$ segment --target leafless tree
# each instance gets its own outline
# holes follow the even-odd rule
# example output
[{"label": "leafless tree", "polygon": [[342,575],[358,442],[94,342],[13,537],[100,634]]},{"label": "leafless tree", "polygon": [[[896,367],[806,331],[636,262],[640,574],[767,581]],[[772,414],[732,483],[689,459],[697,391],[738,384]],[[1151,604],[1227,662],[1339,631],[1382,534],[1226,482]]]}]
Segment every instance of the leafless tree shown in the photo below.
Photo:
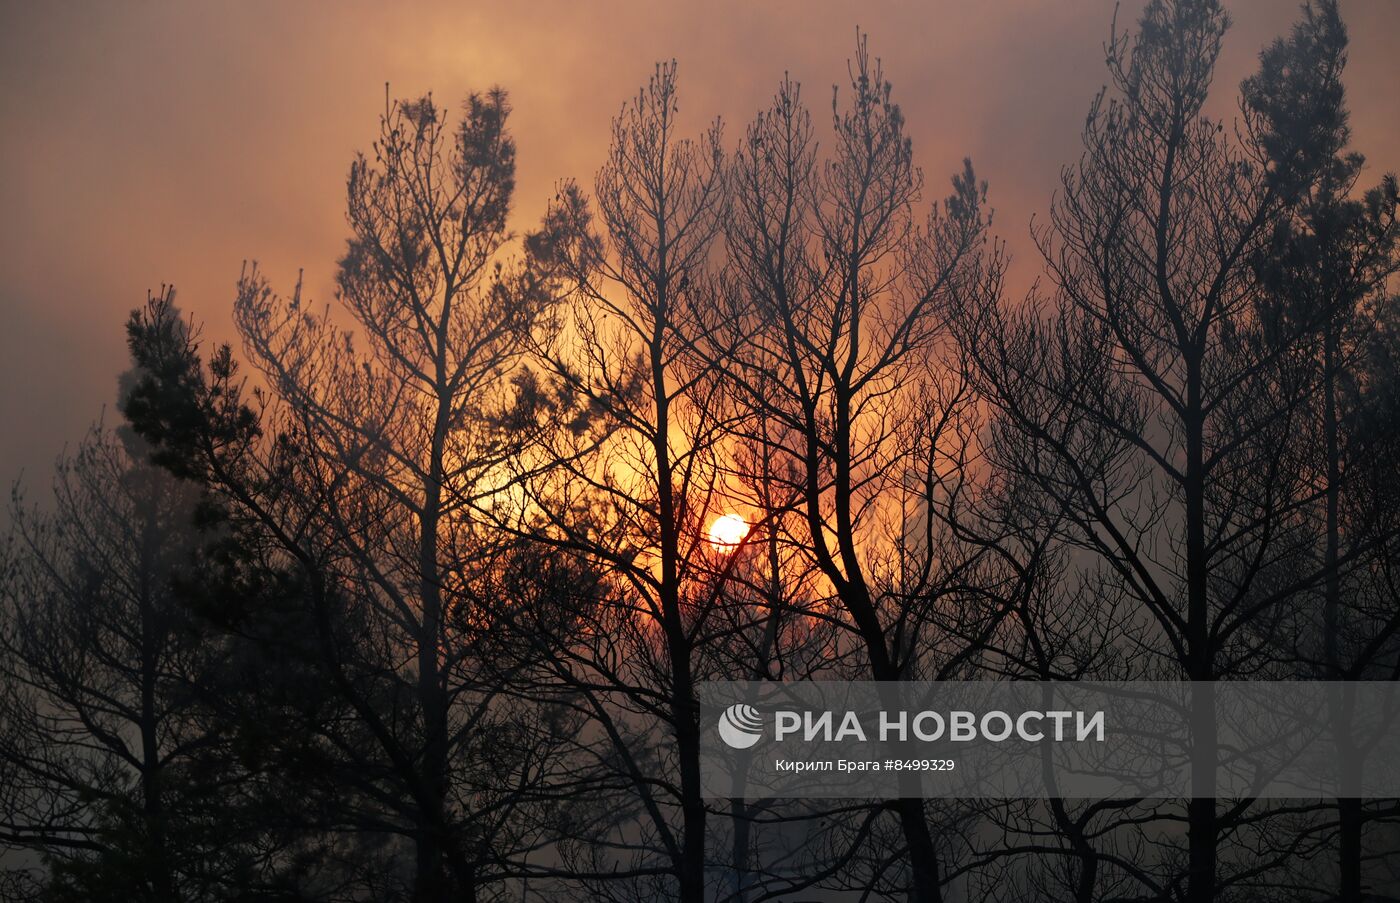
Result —
[{"label": "leafless tree", "polygon": [[[339,773],[358,787],[360,810],[351,823],[410,841],[413,851],[412,896],[419,900],[472,899],[495,878],[509,838],[525,836],[504,828],[516,803],[539,783],[541,760],[506,761],[511,738],[548,745],[560,727],[500,701],[512,669],[502,657],[510,600],[490,598],[509,552],[477,514],[486,499],[505,490],[505,465],[530,441],[543,401],[532,389],[520,361],[550,317],[549,276],[529,253],[510,262],[506,222],[514,181],[514,146],[506,128],[507,98],[496,91],[468,98],[457,126],[431,99],[394,104],[386,111],[373,155],[356,159],[348,180],[349,245],[338,276],[339,300],[355,324],[348,330],[303,305],[300,288],[289,299],[276,296],[253,268],[241,280],[234,312],[249,356],[271,390],[247,404],[228,349],[219,350],[204,369],[195,348],[161,336],[145,315],[133,319],[132,343],[154,374],[130,414],[178,471],[201,481],[239,517],[256,524],[276,561],[298,573],[311,612],[316,662],[343,707],[342,717],[320,724],[318,736],[340,762]],[[485,776],[510,789],[511,793],[486,793]]]},{"label": "leafless tree", "polygon": [[[696,140],[681,138],[675,63],[660,65],[647,85],[614,121],[609,157],[596,178],[592,206],[574,185],[563,186],[550,215],[551,252],[572,281],[572,305],[557,340],[537,346],[538,360],[564,393],[595,416],[601,432],[565,431],[554,434],[547,459],[561,463],[529,483],[531,503],[511,529],[586,557],[605,574],[612,593],[607,619],[560,673],[560,679],[589,689],[595,721],[622,774],[629,780],[641,824],[619,828],[617,857],[607,854],[582,870],[662,883],[640,894],[666,893],[688,901],[705,896],[707,812],[700,785],[698,705],[694,686],[712,666],[702,656],[726,568],[707,543],[706,526],[718,512],[718,450],[728,428],[714,373],[722,354],[699,314],[718,299],[708,272],[712,245],[722,223],[726,199],[718,123]],[[664,725],[672,743],[657,745],[629,733],[628,716]]]},{"label": "leafless tree", "polygon": [[[1187,899],[1208,901],[1232,878],[1218,874],[1217,843],[1250,805],[1244,800],[1217,812],[1211,680],[1264,672],[1270,664],[1268,633],[1283,600],[1321,577],[1321,571],[1282,577],[1306,542],[1296,515],[1313,497],[1291,465],[1308,382],[1296,366],[1317,324],[1286,320],[1262,293],[1250,261],[1302,190],[1317,177],[1320,158],[1306,128],[1334,103],[1336,70],[1325,43],[1313,44],[1309,64],[1287,70],[1288,107],[1243,106],[1243,127],[1234,139],[1203,111],[1227,18],[1217,3],[1150,2],[1133,37],[1116,34],[1107,47],[1113,92],[1096,99],[1085,127],[1085,156],[1065,173],[1049,224],[1035,232],[1055,290],[1054,298],[967,316],[968,334],[987,397],[1023,437],[1017,447],[1031,451],[1010,464],[1031,475],[1052,510],[1071,524],[1076,543],[1097,555],[1154,625],[1164,676],[1195,681],[1194,798],[1187,804],[1188,860],[1182,877]],[[1240,881],[1255,873],[1251,863],[1237,869]]]},{"label": "leafless tree", "polygon": [[[726,370],[754,415],[737,427],[742,440],[777,458],[800,525],[796,544],[805,550],[842,629],[835,674],[887,681],[965,677],[1007,622],[1017,554],[988,532],[976,509],[981,493],[973,400],[945,319],[952,297],[999,266],[988,243],[984,188],[968,165],[953,179],[953,193],[917,227],[913,213],[923,187],[890,85],[861,38],[852,66],[849,99],[833,98],[833,149],[824,161],[817,153],[814,131],[795,84],[784,81],[773,104],[748,130],[733,165],[734,208],[727,229],[732,281],[748,304],[734,327],[743,338]],[[953,853],[938,849],[925,804],[913,793],[887,806],[897,816],[899,841],[883,850],[873,845],[867,880],[879,885],[892,870],[919,900],[941,900],[940,861]],[[763,433],[745,429],[745,423],[770,421],[777,425]],[[864,835],[869,828],[858,818],[851,829]]]},{"label": "leafless tree", "polygon": [[228,752],[229,726],[208,716],[206,674],[228,668],[232,649],[183,601],[177,585],[197,570],[197,488],[146,462],[146,444],[129,430],[111,431],[98,426],[58,467],[51,514],[23,502],[17,488],[12,513],[14,527],[5,562],[4,605],[0,631],[0,759],[5,777],[0,833],[5,846],[45,857],[49,870],[47,894],[53,899],[205,900],[225,898],[236,874],[250,887],[275,878],[279,849],[274,835],[239,817],[257,775],[219,758]]}]

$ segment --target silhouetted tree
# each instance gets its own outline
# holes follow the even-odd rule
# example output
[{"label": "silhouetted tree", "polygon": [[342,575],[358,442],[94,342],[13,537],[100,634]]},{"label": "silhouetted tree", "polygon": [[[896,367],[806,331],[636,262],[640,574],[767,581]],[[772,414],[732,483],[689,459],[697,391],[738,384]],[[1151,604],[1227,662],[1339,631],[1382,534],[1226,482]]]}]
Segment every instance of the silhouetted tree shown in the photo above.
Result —
[{"label": "silhouetted tree", "polygon": [[1250,263],[1279,220],[1318,177],[1326,156],[1309,124],[1329,121],[1340,98],[1335,42],[1314,39],[1318,21],[1307,19],[1290,41],[1305,62],[1282,71],[1287,105],[1244,104],[1245,127],[1236,141],[1202,112],[1228,17],[1215,2],[1149,2],[1135,37],[1115,35],[1107,50],[1114,93],[1096,99],[1085,127],[1085,157],[1065,172],[1049,225],[1036,232],[1056,292],[1051,304],[1026,311],[1001,310],[974,350],[989,398],[1036,452],[1020,459],[1052,507],[1075,527],[1076,542],[1101,557],[1160,632],[1154,646],[1178,677],[1193,681],[1193,797],[1187,804],[1186,898],[1211,900],[1231,878],[1219,876],[1218,839],[1250,806],[1243,800],[1217,812],[1212,680],[1259,672],[1269,664],[1266,634],[1283,600],[1321,578],[1319,571],[1280,579],[1307,542],[1296,516],[1314,498],[1291,465],[1296,431],[1311,383],[1296,365],[1318,324],[1285,319],[1261,289]]},{"label": "silhouetted tree", "polygon": [[[917,227],[914,216],[923,185],[891,86],[860,37],[846,102],[833,98],[833,147],[822,160],[796,85],[784,81],[772,106],[750,126],[733,165],[734,204],[727,230],[733,290],[748,301],[735,327],[737,353],[726,369],[752,415],[735,425],[740,437],[778,459],[776,472],[802,523],[797,540],[839,611],[845,636],[833,675],[886,681],[966,678],[1006,622],[1011,606],[1003,604],[1027,574],[1014,571],[1024,549],[1014,553],[975,511],[982,491],[974,468],[976,419],[970,389],[945,319],[952,295],[991,266],[985,191],[968,164],[953,178],[953,193]],[[941,900],[940,861],[954,854],[934,837],[949,837],[955,814],[946,810],[934,829],[924,801],[914,791],[887,806],[897,816],[899,841],[870,850],[869,881],[879,886],[893,861],[902,861],[913,900]],[[863,835],[869,827],[858,817],[851,830]],[[746,428],[771,421],[766,433]]]},{"label": "silhouetted tree", "polygon": [[[697,681],[706,675],[701,651],[718,589],[706,560],[705,524],[716,512],[717,448],[728,426],[718,399],[713,362],[721,356],[698,313],[716,300],[706,263],[722,222],[726,199],[718,123],[696,140],[680,137],[675,63],[659,66],[647,85],[614,121],[608,158],[595,180],[592,210],[577,187],[565,185],[550,213],[551,252],[572,283],[570,313],[554,341],[539,344],[538,359],[560,387],[602,422],[603,439],[581,429],[553,435],[549,457],[560,465],[529,483],[533,506],[512,528],[588,558],[606,576],[612,600],[602,632],[594,632],[559,678],[593,688],[594,714],[635,797],[643,824],[637,834],[613,838],[619,850],[633,850],[633,861],[616,861],[607,846],[591,851],[603,858],[591,868],[622,877],[667,876],[642,897],[664,894],[695,902],[705,897],[707,813],[700,786]],[[618,722],[629,715],[663,723],[675,744],[658,750]]]},{"label": "silhouetted tree", "polygon": [[[97,426],[72,456],[59,461],[52,514],[23,505],[16,490],[0,635],[0,675],[3,679],[0,749],[7,780],[3,818],[6,843],[43,854],[50,868],[46,899],[163,901],[227,899],[254,887],[289,886],[288,843],[248,811],[259,797],[260,776],[232,754],[232,726],[213,715],[208,703],[237,652],[215,627],[187,605],[179,586],[200,579],[199,488],[148,462],[148,444],[126,427],[113,432]],[[166,292],[159,300],[167,330],[184,330]],[[142,376],[139,368],[122,377],[123,397]]]},{"label": "silhouetted tree", "polygon": [[[1318,526],[1322,547],[1306,561],[1323,572],[1318,609],[1303,614],[1294,630],[1306,676],[1340,681],[1385,678],[1395,670],[1400,613],[1393,590],[1375,576],[1386,573],[1400,535],[1391,493],[1385,488],[1396,462],[1395,423],[1371,367],[1386,338],[1380,326],[1388,280],[1400,269],[1395,180],[1390,176],[1360,199],[1354,196],[1364,158],[1347,150],[1350,134],[1340,78],[1348,38],[1335,2],[1324,1],[1308,7],[1290,39],[1278,39],[1261,56],[1261,71],[1243,85],[1247,102],[1272,122],[1284,121],[1301,133],[1271,136],[1264,146],[1278,158],[1302,143],[1322,161],[1317,179],[1305,189],[1292,214],[1277,223],[1272,241],[1258,256],[1262,279],[1281,307],[1316,331],[1308,362],[1314,382],[1303,426],[1310,442],[1301,464],[1320,491]],[[1362,799],[1339,799],[1340,900],[1362,900]],[[1296,72],[1319,63],[1330,68],[1322,73],[1333,96],[1298,115],[1291,107],[1300,102]],[[1349,691],[1341,688],[1334,713],[1345,761],[1359,763],[1346,769],[1347,777],[1360,781],[1359,750],[1348,723]],[[1321,635],[1321,649],[1309,644],[1308,637]]]},{"label": "silhouetted tree", "polygon": [[[0,846],[44,857],[0,893],[58,899],[468,900],[542,897],[745,902],[816,897],[1214,900],[1229,895],[1326,898],[1335,854],[1342,900],[1361,901],[1400,811],[1394,801],[1217,801],[1216,679],[1334,679],[1333,720],[1350,738],[1348,680],[1400,680],[1400,305],[1391,292],[1400,257],[1394,178],[1359,196],[1341,81],[1347,41],[1335,0],[1321,0],[1262,54],[1234,127],[1204,114],[1228,18],[1217,0],[1147,0],[1134,34],[1113,33],[1105,49],[1110,83],[1089,108],[1080,162],[1065,169],[1048,223],[1032,229],[1047,275],[1024,299],[1006,297],[1006,248],[992,237],[986,187],[967,160],[928,210],[902,110],[862,34],[823,141],[790,78],[726,157],[720,124],[682,138],[675,63],[664,64],[618,116],[591,194],[564,182],[536,232],[509,231],[516,158],[503,91],[469,96],[456,119],[429,98],[387,105],[373,150],[354,159],[347,182],[348,245],[337,269],[335,311],[274,293],[255,265],[244,269],[233,306],[249,380],[229,346],[207,350],[165,291],[131,315],[121,406],[131,428],[95,433],[59,469],[53,515],[15,501],[0,608]],[[914,772],[891,800],[803,800],[705,799],[697,691],[704,680],[874,679],[893,708],[910,680],[1063,680],[1192,681],[1191,800],[1065,800],[1046,749],[1043,800],[925,800]],[[742,514],[748,534],[732,544],[707,535],[719,514]]]},{"label": "silhouetted tree", "polygon": [[373,156],[356,159],[348,181],[349,246],[338,273],[339,300],[355,321],[355,336],[302,305],[300,289],[288,300],[272,294],[254,268],[241,279],[235,313],[249,354],[271,390],[246,404],[229,349],[217,350],[206,369],[194,346],[160,333],[157,312],[134,316],[130,329],[133,348],[151,374],[126,412],[176,471],[200,481],[273,549],[273,562],[296,569],[312,619],[318,666],[336,692],[342,712],[316,726],[341,779],[355,786],[357,810],[340,816],[364,829],[407,838],[413,850],[412,896],[419,900],[472,899],[500,873],[492,870],[510,854],[496,845],[521,833],[499,828],[549,764],[549,756],[503,761],[509,738],[547,744],[557,726],[498,702],[512,666],[496,658],[510,600],[489,598],[505,548],[475,514],[484,499],[503,491],[502,469],[527,443],[537,398],[518,382],[520,360],[549,313],[548,275],[528,256],[513,264],[503,258],[515,163],[505,95],[498,91],[468,98],[457,126],[429,99],[393,105],[385,114]]}]

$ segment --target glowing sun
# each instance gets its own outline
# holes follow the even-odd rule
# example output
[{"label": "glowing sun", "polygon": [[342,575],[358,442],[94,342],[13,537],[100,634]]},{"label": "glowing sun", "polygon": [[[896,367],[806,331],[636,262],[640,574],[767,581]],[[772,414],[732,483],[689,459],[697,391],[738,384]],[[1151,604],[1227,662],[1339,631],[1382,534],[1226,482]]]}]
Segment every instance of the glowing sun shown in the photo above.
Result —
[{"label": "glowing sun", "polygon": [[716,550],[722,552],[731,552],[745,539],[750,529],[748,524],[742,516],[735,514],[726,514],[715,519],[710,525],[708,532],[708,540]]}]

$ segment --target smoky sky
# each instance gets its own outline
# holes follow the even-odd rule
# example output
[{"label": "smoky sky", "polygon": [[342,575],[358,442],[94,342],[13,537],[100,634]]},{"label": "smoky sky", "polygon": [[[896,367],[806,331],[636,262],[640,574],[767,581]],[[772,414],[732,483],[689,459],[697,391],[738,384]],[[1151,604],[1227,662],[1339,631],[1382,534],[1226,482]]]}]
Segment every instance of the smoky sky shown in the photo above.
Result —
[{"label": "smoky sky", "polygon": [[[996,228],[1015,256],[1014,290],[1024,291],[1038,271],[1027,225],[1047,209],[1061,166],[1076,159],[1085,112],[1104,79],[1103,48],[1115,12],[1112,0],[860,2],[482,3],[26,3],[0,0],[0,446],[0,479],[45,485],[50,461],[104,412],[111,423],[117,375],[126,365],[122,328],[126,313],[164,282],[177,286],[179,304],[203,323],[206,341],[232,340],[230,306],[242,261],[256,259],[277,288],[289,291],[301,268],[312,300],[329,302],[335,262],[344,245],[343,183],[352,154],[374,140],[388,82],[395,98],[427,93],[446,104],[496,84],[510,91],[518,150],[517,229],[534,224],[562,178],[589,184],[606,151],[610,120],[662,59],[679,60],[683,120],[694,133],[721,116],[730,147],[787,71],[798,81],[821,134],[829,128],[832,85],[844,81],[858,26],[867,32],[906,116],[929,199],[940,197],[965,155],[989,183]],[[1368,156],[1367,183],[1400,166],[1400,1],[1342,0],[1352,40],[1347,79],[1355,147]],[[1253,70],[1258,51],[1293,22],[1298,6],[1289,0],[1230,2],[1233,22],[1217,72],[1213,114],[1234,117],[1238,82]],[[1132,25],[1140,3],[1127,1],[1117,15],[1120,27]]]}]

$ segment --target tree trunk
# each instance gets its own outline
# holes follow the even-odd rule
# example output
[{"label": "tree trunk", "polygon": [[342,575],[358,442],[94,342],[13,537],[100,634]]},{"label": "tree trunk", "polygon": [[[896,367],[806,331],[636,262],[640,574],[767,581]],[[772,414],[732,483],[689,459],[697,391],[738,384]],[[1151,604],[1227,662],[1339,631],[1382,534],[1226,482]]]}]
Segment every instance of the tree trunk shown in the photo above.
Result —
[{"label": "tree trunk", "polygon": [[923,809],[923,799],[906,797],[897,801],[900,822],[908,845],[911,876],[911,903],[941,903],[941,886],[934,843]]},{"label": "tree trunk", "polygon": [[[418,675],[417,692],[424,733],[418,805],[419,809],[416,844],[415,900],[419,903],[448,903],[454,896],[446,867],[447,839],[444,835],[447,770],[447,713],[440,672],[439,642],[442,624],[442,605],[438,555],[438,536],[441,508],[443,459],[450,405],[441,400],[433,432],[420,524],[419,549],[419,585],[421,620],[417,654]],[[439,379],[442,383],[443,367],[438,367]]]},{"label": "tree trunk", "polygon": [[683,833],[680,868],[680,898],[683,903],[702,903],[705,895],[704,877],[706,813],[702,799],[698,750],[700,741],[699,727],[696,718],[697,706],[687,680],[687,702],[679,692],[673,710],[678,720],[677,733],[681,778]]},{"label": "tree trunk", "polygon": [[[1347,675],[1340,645],[1341,601],[1340,546],[1340,527],[1341,455],[1338,417],[1336,407],[1336,368],[1339,355],[1337,325],[1333,317],[1329,317],[1325,328],[1323,372],[1323,421],[1327,472],[1324,610],[1324,641],[1328,680],[1345,680]],[[1339,902],[1358,903],[1363,899],[1361,873],[1363,812],[1360,798],[1343,795],[1337,802],[1339,825]],[[1350,736],[1349,702],[1341,692],[1332,695],[1332,717],[1343,764],[1341,771],[1344,779],[1359,778],[1360,762],[1355,760],[1355,751]]]},{"label": "tree trunk", "polygon": [[143,527],[139,568],[140,620],[140,681],[141,711],[140,715],[142,815],[144,826],[150,885],[161,900],[176,901],[179,897],[170,868],[167,827],[162,795],[162,765],[159,746],[159,716],[157,711],[158,651],[162,644],[158,632],[162,629],[153,598],[152,576],[155,568],[155,551],[161,540],[156,515],[156,502],[151,498]]},{"label": "tree trunk", "polygon": [[1187,899],[1192,903],[1210,903],[1215,899],[1218,833],[1216,803],[1217,734],[1214,704],[1213,671],[1214,661],[1210,620],[1208,568],[1205,540],[1204,419],[1201,392],[1200,362],[1194,359],[1188,363],[1187,400],[1185,422],[1187,460],[1185,478],[1187,577],[1187,675],[1191,683],[1191,798],[1188,804],[1188,872]]},{"label": "tree trunk", "polygon": [[[650,344],[650,364],[655,414],[652,448],[656,465],[661,562],[660,608],[671,667],[670,707],[675,731],[679,769],[682,823],[680,861],[675,864],[681,903],[703,903],[704,884],[706,812],[701,790],[699,755],[700,742],[699,711],[691,670],[691,650],[681,610],[680,564],[681,528],[670,449],[669,397],[666,378],[665,339],[667,293],[664,284],[658,293],[658,314]],[[660,246],[664,249],[665,227],[663,219],[659,224]]]},{"label": "tree trunk", "polygon": [[1339,900],[1343,903],[1361,903],[1365,898],[1362,880],[1362,842],[1363,812],[1361,799],[1350,797],[1337,800],[1339,820]]}]

